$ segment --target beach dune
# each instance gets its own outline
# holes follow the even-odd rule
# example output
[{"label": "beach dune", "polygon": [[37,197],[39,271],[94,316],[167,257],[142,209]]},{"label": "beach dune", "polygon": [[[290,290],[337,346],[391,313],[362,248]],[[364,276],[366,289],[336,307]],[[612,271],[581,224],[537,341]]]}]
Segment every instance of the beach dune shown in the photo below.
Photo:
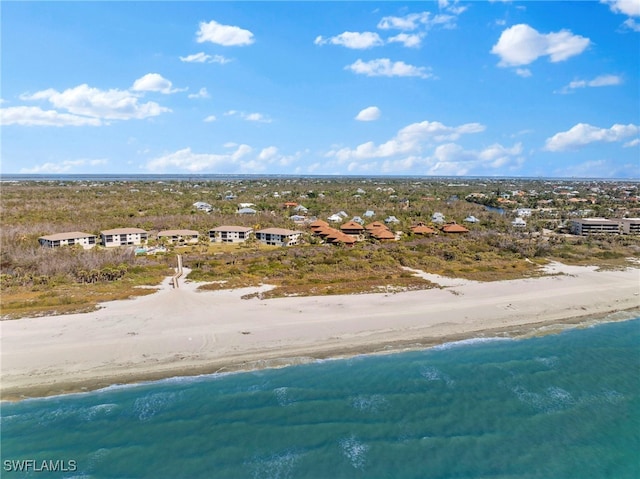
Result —
[{"label": "beach dune", "polygon": [[444,278],[415,271],[441,287],[430,290],[343,296],[301,297],[263,300],[258,298],[242,299],[243,295],[261,290],[256,288],[221,291],[197,291],[197,284],[182,280],[178,289],[172,289],[168,278],[154,294],[129,300],[106,303],[96,312],[5,321],[1,322],[1,398],[6,400],[90,390],[117,384],[179,376],[286,365],[322,358],[419,348],[446,342],[471,338],[535,334],[619,312],[619,319],[635,317],[640,310],[640,268],[600,272],[593,267],[573,267],[552,263],[546,270],[552,275],[535,278],[485,283]]}]

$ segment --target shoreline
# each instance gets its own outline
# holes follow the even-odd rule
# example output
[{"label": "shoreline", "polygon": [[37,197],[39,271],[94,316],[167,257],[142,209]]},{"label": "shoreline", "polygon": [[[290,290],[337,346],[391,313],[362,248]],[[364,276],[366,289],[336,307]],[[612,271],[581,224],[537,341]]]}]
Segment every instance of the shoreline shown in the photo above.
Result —
[{"label": "shoreline", "polygon": [[[120,384],[131,384],[180,377],[257,370],[367,354],[384,354],[423,349],[463,340],[500,337],[521,338],[554,333],[599,322],[629,320],[640,316],[639,269],[631,267],[621,271],[597,271],[592,267],[566,266],[555,262],[546,269],[551,276],[487,283],[441,278],[441,288],[387,294],[242,300],[241,296],[256,288],[197,293],[197,283],[182,282],[180,288],[173,291],[166,280],[156,293],[135,299],[105,303],[100,310],[88,313],[5,321],[1,322],[2,362],[1,400],[8,401],[93,391]],[[429,275],[436,282],[440,278]]]}]

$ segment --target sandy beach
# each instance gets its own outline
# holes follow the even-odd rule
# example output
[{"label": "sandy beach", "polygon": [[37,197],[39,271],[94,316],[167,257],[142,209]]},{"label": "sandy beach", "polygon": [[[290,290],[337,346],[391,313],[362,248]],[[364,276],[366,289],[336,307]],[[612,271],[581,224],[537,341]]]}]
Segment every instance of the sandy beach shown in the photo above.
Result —
[{"label": "sandy beach", "polygon": [[134,299],[103,304],[101,309],[90,313],[1,321],[1,396],[4,401],[97,389],[111,385],[177,376],[282,366],[323,358],[386,352],[422,347],[469,338],[539,334],[564,327],[568,324],[584,323],[619,312],[614,319],[637,317],[640,313],[640,268],[600,272],[593,267],[573,267],[552,263],[544,277],[487,283],[447,278],[415,271],[441,287],[422,291],[341,296],[272,299],[241,299],[243,295],[260,291],[256,288],[209,292],[196,291],[198,284],[182,280],[179,288],[173,289],[168,278],[154,294]]}]

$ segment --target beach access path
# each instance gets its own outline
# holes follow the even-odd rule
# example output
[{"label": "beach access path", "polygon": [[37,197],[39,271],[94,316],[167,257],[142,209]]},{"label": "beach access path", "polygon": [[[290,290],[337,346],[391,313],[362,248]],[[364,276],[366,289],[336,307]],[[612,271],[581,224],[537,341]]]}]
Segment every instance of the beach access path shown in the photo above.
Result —
[{"label": "beach access path", "polygon": [[600,271],[593,267],[579,267],[551,263],[547,268],[548,276],[497,282],[478,282],[448,278],[412,270],[440,286],[429,290],[338,296],[241,299],[245,295],[265,290],[271,286],[218,291],[196,291],[199,284],[185,280],[187,268],[178,288],[171,288],[171,278],[167,278],[154,294],[127,300],[105,303],[95,312],[4,321],[0,322],[1,368],[0,390],[2,399],[9,400],[97,389],[119,383],[128,383],[177,376],[263,368],[306,362],[315,359],[404,350],[471,338],[535,334],[622,311],[622,319],[637,316],[640,311],[640,268]]}]

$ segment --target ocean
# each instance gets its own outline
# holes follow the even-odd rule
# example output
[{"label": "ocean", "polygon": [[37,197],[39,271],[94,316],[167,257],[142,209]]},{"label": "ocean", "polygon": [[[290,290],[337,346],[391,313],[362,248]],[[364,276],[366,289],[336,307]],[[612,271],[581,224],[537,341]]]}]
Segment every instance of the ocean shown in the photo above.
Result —
[{"label": "ocean", "polygon": [[605,323],[534,338],[463,341],[425,350],[324,361],[277,369],[166,380],[127,386],[114,386],[100,391],[1,404],[2,478],[34,477],[43,478],[330,478],[444,478],[637,479],[640,475],[640,318],[628,321]]}]

